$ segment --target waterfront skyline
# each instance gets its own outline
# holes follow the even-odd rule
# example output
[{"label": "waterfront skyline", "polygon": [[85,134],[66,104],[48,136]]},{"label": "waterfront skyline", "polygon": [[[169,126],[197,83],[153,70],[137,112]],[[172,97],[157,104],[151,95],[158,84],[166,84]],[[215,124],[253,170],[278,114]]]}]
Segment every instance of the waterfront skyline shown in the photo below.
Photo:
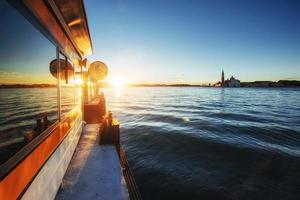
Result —
[{"label": "waterfront skyline", "polygon": [[[300,28],[299,24],[300,18],[300,3],[296,1],[218,1],[153,1],[149,2],[131,1],[85,1],[90,30],[93,42],[94,55],[88,57],[89,61],[100,60],[107,64],[109,69],[109,74],[106,81],[139,84],[137,83],[184,84],[203,84],[214,83],[219,80],[220,71],[224,69],[226,73],[237,77],[242,81],[255,81],[268,80],[273,81],[284,80],[300,80]],[[19,52],[9,52],[10,46],[16,46],[4,40],[13,34],[21,40],[22,38],[18,31],[12,29],[10,23],[2,32],[1,43],[4,47],[0,57],[2,61],[0,68],[0,78],[1,84],[6,83],[14,84],[19,83],[56,83],[51,76],[47,65],[50,61],[48,56],[53,53],[54,48],[47,48],[47,43],[42,40],[35,39],[33,44],[28,40],[22,45],[15,41],[20,50]],[[26,58],[39,57],[41,66],[35,74],[31,74],[32,62],[20,63],[12,60],[10,64],[5,61],[14,54]],[[45,50],[37,55],[33,48],[25,48],[29,46],[45,46]],[[36,33],[32,30],[23,30],[34,37]],[[27,22],[21,22],[25,24],[18,24],[20,30]]]}]

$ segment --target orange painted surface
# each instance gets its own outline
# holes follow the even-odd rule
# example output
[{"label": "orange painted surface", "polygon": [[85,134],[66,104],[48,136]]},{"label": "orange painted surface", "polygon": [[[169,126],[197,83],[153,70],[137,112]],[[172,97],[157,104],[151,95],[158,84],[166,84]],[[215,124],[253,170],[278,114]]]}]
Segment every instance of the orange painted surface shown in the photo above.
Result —
[{"label": "orange painted surface", "polygon": [[17,199],[30,182],[40,169],[46,161],[59,145],[64,138],[67,134],[70,128],[74,125],[76,117],[79,115],[76,112],[72,114],[65,120],[38,146],[22,161],[20,162],[18,166],[11,171],[0,183],[0,200],[10,200]]}]

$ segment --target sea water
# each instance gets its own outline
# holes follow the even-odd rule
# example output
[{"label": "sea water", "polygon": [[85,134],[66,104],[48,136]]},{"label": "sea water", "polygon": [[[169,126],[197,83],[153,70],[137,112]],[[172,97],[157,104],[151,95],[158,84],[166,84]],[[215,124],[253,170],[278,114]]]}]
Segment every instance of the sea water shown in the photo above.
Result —
[{"label": "sea water", "polygon": [[[113,114],[121,122],[121,141],[143,198],[148,199],[299,199],[300,193],[300,88],[211,88],[189,87],[139,87],[102,89],[106,97],[108,111],[112,110]],[[22,132],[13,130],[25,130],[35,125],[34,118],[41,113],[56,114],[56,88],[32,88],[30,89],[0,89],[0,130],[2,142],[10,139],[22,138]],[[71,97],[63,99],[66,105],[72,107]]]}]

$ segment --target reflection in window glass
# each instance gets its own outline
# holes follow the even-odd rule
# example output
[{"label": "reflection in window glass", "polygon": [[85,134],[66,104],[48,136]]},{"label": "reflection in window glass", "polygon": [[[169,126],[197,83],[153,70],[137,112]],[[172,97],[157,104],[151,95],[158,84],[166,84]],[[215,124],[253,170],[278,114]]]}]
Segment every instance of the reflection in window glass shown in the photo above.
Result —
[{"label": "reflection in window glass", "polygon": [[64,59],[64,64],[61,64],[60,74],[61,82],[60,80],[61,88],[61,114],[62,118],[65,116],[74,108],[75,104],[75,80],[74,82],[75,76],[74,67],[70,60],[67,59],[64,55],[60,54],[60,59]]},{"label": "reflection in window glass", "polygon": [[79,109],[81,109],[82,95],[82,83],[81,68],[77,66],[75,66],[75,76],[74,80],[75,84],[75,106]]},{"label": "reflection in window glass", "polygon": [[51,74],[49,70],[49,64],[56,56],[56,51],[55,46],[51,43],[31,24],[10,5],[5,1],[0,1],[0,26],[6,28],[1,28],[0,47],[0,164],[4,163],[8,159],[24,146],[30,142],[44,130],[57,120],[57,95],[56,80]]}]

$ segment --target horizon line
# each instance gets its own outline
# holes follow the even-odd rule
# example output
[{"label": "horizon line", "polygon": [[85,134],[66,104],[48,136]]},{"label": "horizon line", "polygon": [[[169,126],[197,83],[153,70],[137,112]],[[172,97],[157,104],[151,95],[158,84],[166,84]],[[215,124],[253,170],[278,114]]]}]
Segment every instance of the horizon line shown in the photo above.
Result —
[{"label": "horizon line", "polygon": [[[175,85],[181,86],[179,85],[186,86],[206,86],[215,84],[216,82],[210,83],[212,82],[196,83],[190,83],[182,82],[174,83],[154,82],[150,83],[144,82],[145,83],[139,82],[141,83],[125,83],[122,85],[131,86],[143,86],[152,85],[171,86],[177,86]],[[43,86],[47,87],[56,86],[56,84],[48,83],[0,83],[0,86]],[[250,81],[241,81],[241,83],[262,82],[270,82],[289,81],[299,81],[300,83],[300,80],[294,79],[295,80],[289,79],[280,79],[276,81],[266,80],[260,81],[262,80]],[[108,81],[105,81],[97,83],[107,86],[113,85]]]}]

